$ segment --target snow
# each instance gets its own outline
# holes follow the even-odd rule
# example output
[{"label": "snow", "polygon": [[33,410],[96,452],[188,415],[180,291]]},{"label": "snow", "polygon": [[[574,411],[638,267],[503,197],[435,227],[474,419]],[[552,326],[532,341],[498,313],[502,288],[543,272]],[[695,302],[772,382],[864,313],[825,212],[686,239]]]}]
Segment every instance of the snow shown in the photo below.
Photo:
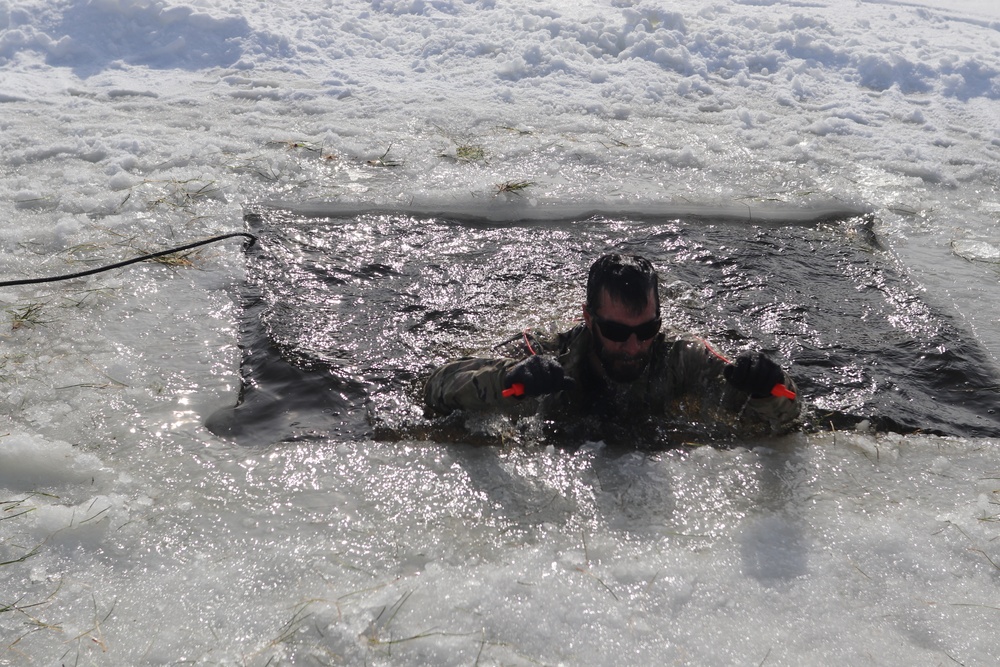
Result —
[{"label": "snow", "polygon": [[[578,452],[489,449],[425,442],[324,442],[249,449],[218,439],[202,426],[208,414],[235,401],[239,380],[237,293],[245,275],[239,245],[234,241],[199,252],[190,267],[147,264],[60,285],[0,288],[5,318],[0,324],[0,664],[705,664],[994,664],[998,638],[998,442],[855,432],[797,436],[749,449],[611,455],[597,443]],[[0,276],[11,279],[63,273],[242,228],[243,206],[264,200],[363,208],[438,206],[488,214],[497,209],[496,184],[518,179],[535,183],[516,207],[589,209],[766,206],[789,210],[835,203],[875,211],[881,237],[934,305],[955,312],[985,348],[1000,356],[996,220],[1000,209],[1000,8],[988,1],[684,0],[664,5],[645,1],[357,0],[252,3],[229,0],[0,1]],[[482,150],[482,159],[446,159],[469,146]]]}]

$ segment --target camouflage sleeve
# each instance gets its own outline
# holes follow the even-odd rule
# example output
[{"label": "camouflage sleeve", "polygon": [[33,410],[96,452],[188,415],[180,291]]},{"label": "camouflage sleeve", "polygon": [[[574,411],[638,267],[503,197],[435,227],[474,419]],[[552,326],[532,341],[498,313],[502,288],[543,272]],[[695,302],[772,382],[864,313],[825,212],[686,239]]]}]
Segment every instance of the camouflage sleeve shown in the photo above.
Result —
[{"label": "camouflage sleeve", "polygon": [[787,432],[791,430],[795,421],[799,417],[802,406],[795,383],[786,371],[783,383],[788,389],[796,395],[795,400],[777,396],[761,398],[748,398],[742,413],[742,420],[768,427],[770,432],[775,434]]},{"label": "camouflage sleeve", "polygon": [[802,408],[794,382],[784,370],[784,385],[797,395],[795,399],[772,396],[761,398],[753,398],[729,384],[723,376],[723,370],[729,362],[705,341],[700,339],[680,341],[675,348],[675,366],[679,371],[676,381],[689,392],[696,386],[702,394],[701,401],[705,410],[714,411],[709,406],[715,406],[723,412],[717,416],[731,423],[738,432],[746,434],[775,434],[790,431]]},{"label": "camouflage sleeve", "polygon": [[502,396],[504,379],[509,369],[518,362],[512,359],[493,359],[466,357],[443,365],[434,370],[427,379],[424,390],[424,397],[426,405],[436,411],[446,413],[459,409],[480,410],[498,406],[510,400]]}]

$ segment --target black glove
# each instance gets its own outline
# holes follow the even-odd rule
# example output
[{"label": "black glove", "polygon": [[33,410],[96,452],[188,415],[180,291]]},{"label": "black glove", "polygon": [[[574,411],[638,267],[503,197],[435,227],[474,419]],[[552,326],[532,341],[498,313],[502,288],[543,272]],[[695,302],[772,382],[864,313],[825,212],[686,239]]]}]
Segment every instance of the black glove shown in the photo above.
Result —
[{"label": "black glove", "polygon": [[725,367],[723,373],[726,380],[737,389],[746,393],[755,398],[769,397],[775,385],[784,383],[784,374],[781,368],[773,361],[759,352],[744,352],[737,357],[735,362]]},{"label": "black glove", "polygon": [[538,355],[533,355],[520,362],[510,369],[505,377],[504,387],[509,388],[515,384],[523,385],[525,396],[535,396],[552,393],[571,388],[575,383],[571,377],[566,376],[563,368],[558,362],[551,358]]}]

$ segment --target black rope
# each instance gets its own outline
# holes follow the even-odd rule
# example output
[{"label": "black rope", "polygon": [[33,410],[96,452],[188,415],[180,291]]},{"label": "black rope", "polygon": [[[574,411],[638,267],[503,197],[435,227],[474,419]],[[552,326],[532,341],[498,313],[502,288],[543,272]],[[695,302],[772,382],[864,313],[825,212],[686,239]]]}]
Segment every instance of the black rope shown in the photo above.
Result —
[{"label": "black rope", "polygon": [[51,277],[6,281],[0,282],[0,287],[54,282],[83,277],[164,256],[173,254],[223,240],[236,237],[244,237],[248,239],[245,249],[249,249],[258,240],[255,235],[244,232],[237,232],[217,236],[169,249],[144,255],[112,264],[80,272]]}]

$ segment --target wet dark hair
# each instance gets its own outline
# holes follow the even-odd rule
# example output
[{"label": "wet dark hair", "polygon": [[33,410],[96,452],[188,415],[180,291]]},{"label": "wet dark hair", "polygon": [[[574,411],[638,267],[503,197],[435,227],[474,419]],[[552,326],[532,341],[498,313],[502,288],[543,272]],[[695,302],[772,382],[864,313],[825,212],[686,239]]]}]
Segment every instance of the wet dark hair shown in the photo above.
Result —
[{"label": "wet dark hair", "polygon": [[652,289],[655,301],[657,318],[660,314],[660,301],[658,287],[658,275],[652,264],[645,258],[633,255],[608,254],[601,257],[592,264],[588,274],[586,308],[594,315],[600,305],[601,292],[606,289],[609,295],[637,312],[642,310],[647,306],[649,293]]}]

